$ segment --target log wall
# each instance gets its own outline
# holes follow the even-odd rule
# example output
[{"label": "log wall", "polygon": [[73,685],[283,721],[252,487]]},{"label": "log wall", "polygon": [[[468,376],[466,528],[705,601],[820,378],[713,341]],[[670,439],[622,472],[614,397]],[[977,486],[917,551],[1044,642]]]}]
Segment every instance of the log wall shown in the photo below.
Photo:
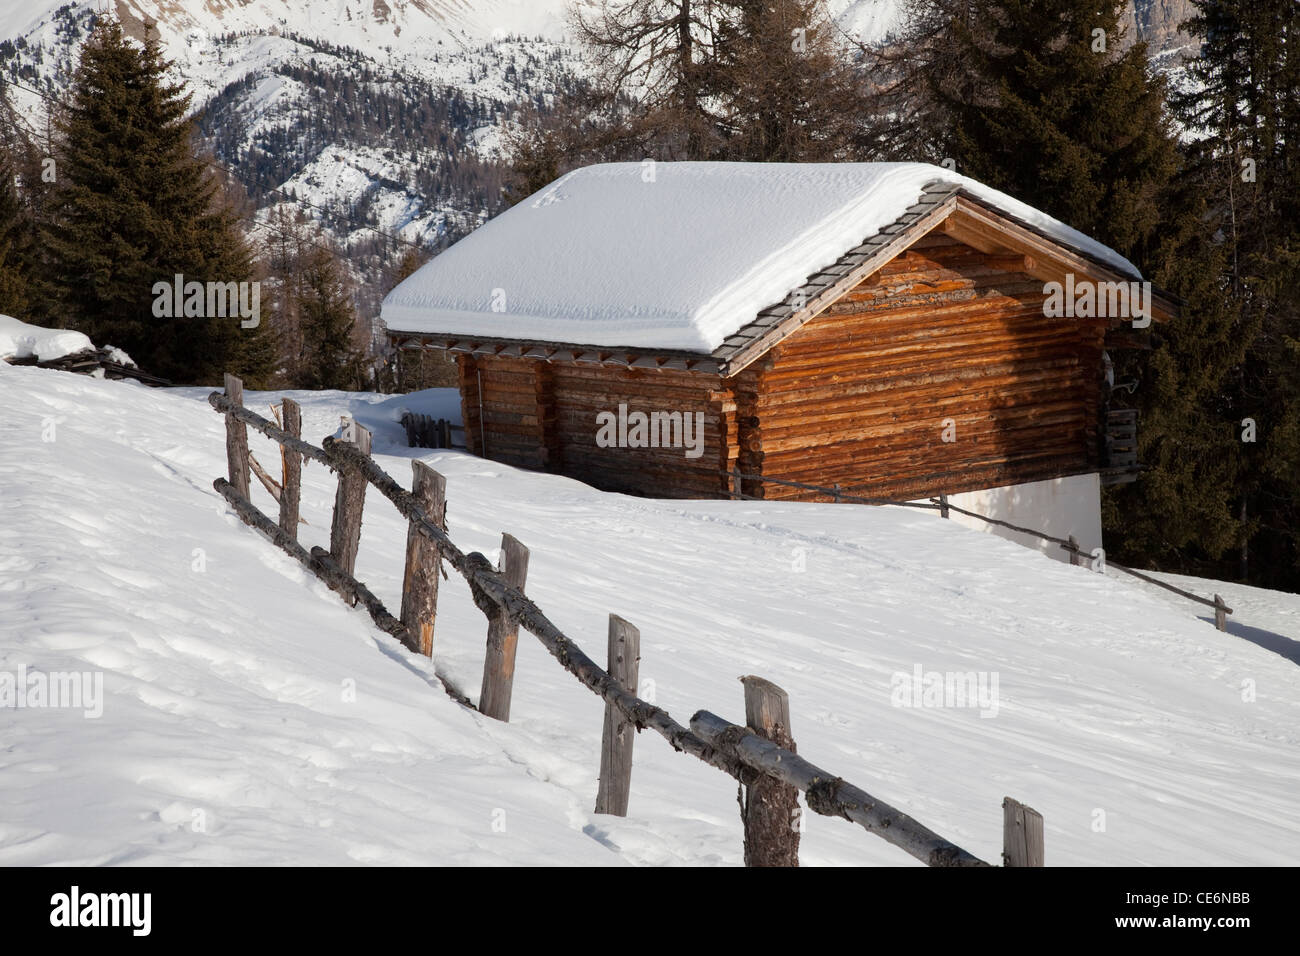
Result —
[{"label": "log wall", "polygon": [[[938,232],[916,243],[733,380],[741,415],[757,424],[743,435],[742,471],[826,486],[837,484],[863,495],[902,499],[982,489],[1086,472],[1097,467],[1101,356],[1108,319],[1044,318],[1042,281],[1016,270],[1016,257],[987,255]],[[811,497],[799,489],[765,484],[764,497]],[[955,441],[944,442],[944,419],[952,419]]]},{"label": "log wall", "polygon": [[[466,439],[470,452],[518,466],[563,473],[600,488],[663,497],[717,497],[727,494],[733,465],[743,472],[843,489],[867,496],[906,499],[1004,486],[1097,469],[1101,359],[1108,319],[1044,318],[1042,281],[1016,269],[1026,265],[1023,256],[986,254],[937,231],[923,238],[755,363],[727,380],[701,373],[465,355],[458,358]],[[599,447],[597,413],[616,412],[622,403],[632,412],[704,412],[704,455],[687,459],[682,448]],[[817,498],[799,489],[747,480],[744,493],[771,498]],[[955,441],[944,441],[944,420],[952,419]]]},{"label": "log wall", "polygon": [[[723,494],[736,453],[736,406],[733,396],[716,375],[668,370],[635,369],[515,358],[461,356],[459,360],[463,417],[469,452],[521,467],[558,472],[603,489],[665,497],[717,497]],[[600,447],[597,414],[606,411],[617,414],[621,403],[628,412],[704,415],[703,450],[699,458],[687,458],[683,447]],[[484,413],[478,413],[480,380]]]}]

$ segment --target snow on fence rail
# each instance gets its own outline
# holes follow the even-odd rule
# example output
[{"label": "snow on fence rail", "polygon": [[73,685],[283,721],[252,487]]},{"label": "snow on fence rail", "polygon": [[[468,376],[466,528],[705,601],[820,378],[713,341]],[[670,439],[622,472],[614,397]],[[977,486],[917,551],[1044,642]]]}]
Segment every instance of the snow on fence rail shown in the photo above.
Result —
[{"label": "snow on fence rail", "polygon": [[[797,865],[800,830],[795,812],[799,790],[814,813],[848,819],[930,866],[981,867],[990,865],[890,805],[797,755],[790,733],[790,703],[784,690],[759,677],[744,676],[746,726],[735,725],[701,709],[684,727],[666,711],[636,696],[640,634],[632,624],[610,614],[607,670],[601,668],[524,593],[529,550],[508,534],[503,535],[502,567],[496,570],[481,552],[463,552],[446,534],[445,480],[421,461],[413,460],[413,491],[404,489],[369,457],[369,433],[356,423],[343,439],[325,438],[320,448],[302,440],[300,408],[285,397],[281,424],[273,423],[242,406],[242,381],[227,374],[224,393],[212,392],[207,401],[226,417],[228,476],[212,483],[241,518],[298,561],[352,605],[362,604],[379,628],[415,653],[432,656],[439,572],[446,561],[466,580],[476,605],[488,619],[487,651],[479,707],[439,673],[445,691],[463,706],[508,721],[518,627],[530,631],[569,673],[606,702],[596,812],[626,816],[632,766],[633,730],[653,729],[674,747],[728,774],[744,785],[746,798],[742,803],[746,865]],[[367,484],[382,493],[409,522],[401,614],[396,618],[353,573]],[[339,474],[329,549],[303,547],[297,540],[301,466],[306,457]],[[1042,815],[1009,797],[1004,800],[1004,865],[1043,866]],[[246,434],[250,426],[281,445],[284,480],[262,479],[279,506],[279,522],[262,513],[250,499],[251,458]]]},{"label": "snow on fence rail", "polygon": [[[853,503],[873,505],[889,505],[939,511],[941,517],[948,518],[953,511],[968,517],[1057,544],[1071,554],[1071,563],[1077,565],[1086,562],[1091,556],[1080,548],[1074,536],[1063,538],[987,516],[951,504],[947,494],[941,494],[928,502],[908,501],[859,496],[843,491],[840,485],[818,486],[801,482],[742,473],[737,465],[732,472],[732,486],[728,497],[741,500],[764,500],[742,492],[742,480],[779,485],[817,492],[831,498],[836,503]],[[1218,630],[1226,632],[1226,617],[1234,612],[1216,592],[1212,600],[1177,587],[1138,571],[1107,561],[1105,567],[1114,569],[1165,589],[1189,600],[1215,609],[1215,624]]]}]

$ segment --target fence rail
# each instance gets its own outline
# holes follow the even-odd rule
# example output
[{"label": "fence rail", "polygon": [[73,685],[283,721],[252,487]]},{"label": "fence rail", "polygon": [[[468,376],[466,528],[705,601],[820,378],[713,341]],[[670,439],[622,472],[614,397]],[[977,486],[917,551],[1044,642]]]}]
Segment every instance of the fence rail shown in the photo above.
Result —
[{"label": "fence rail", "polygon": [[[737,466],[732,472],[732,482],[729,498],[743,500],[766,500],[754,495],[743,494],[742,481],[769,483],[811,491],[831,497],[836,503],[857,503],[881,506],[885,505],[916,508],[939,511],[941,517],[946,518],[953,512],[1058,545],[1071,554],[1071,563],[1077,565],[1091,560],[1093,556],[1081,548],[1074,536],[1063,538],[965,509],[951,503],[948,495],[942,494],[924,502],[856,496],[843,491],[840,485],[820,486],[794,481],[742,473]],[[1226,617],[1234,612],[1217,592],[1211,600],[1141,572],[1106,560],[1103,568],[1112,568],[1215,610],[1215,625],[1219,631],[1226,631]]]},{"label": "fence rail", "polygon": [[[610,615],[609,670],[600,667],[523,592],[528,550],[508,535],[503,536],[504,567],[495,569],[481,552],[463,552],[446,533],[443,479],[421,462],[413,461],[413,492],[404,488],[369,457],[368,434],[358,424],[345,439],[325,438],[320,448],[242,406],[242,382],[227,375],[226,393],[213,392],[207,400],[226,419],[229,478],[216,478],[213,486],[243,519],[355,606],[362,604],[380,629],[415,653],[432,656],[438,576],[445,561],[467,581],[475,604],[488,620],[488,643],[480,707],[489,699],[494,716],[508,721],[513,674],[516,630],[525,628],[574,678],[606,702],[597,811],[625,815],[632,768],[632,730],[653,729],[673,747],[737,779],[750,798],[742,803],[746,865],[797,864],[800,828],[790,818],[743,808],[795,805],[796,790],[804,792],[809,810],[851,821],[930,866],[980,867],[990,865],[902,812],[796,754],[789,728],[789,703],[783,690],[759,678],[746,677],[746,725],[733,724],[701,709],[685,727],[663,709],[636,696],[635,667],[628,668],[627,654],[639,655],[639,635],[628,622]],[[299,487],[289,473],[300,457],[321,463],[339,476],[329,551],[300,545],[297,521],[273,521],[250,501],[247,427],[255,429],[281,445],[286,473],[278,497],[281,513],[297,516]],[[378,490],[409,522],[401,618],[395,616],[352,573],[367,485]],[[1037,849],[1028,857],[1022,852],[1024,815],[1036,812],[1006,798],[1023,811],[1014,827],[1004,813],[1004,864],[1042,865],[1041,816]],[[443,688],[463,706],[477,709],[465,694],[438,673]],[[297,405],[285,398],[284,424],[301,421]]]}]

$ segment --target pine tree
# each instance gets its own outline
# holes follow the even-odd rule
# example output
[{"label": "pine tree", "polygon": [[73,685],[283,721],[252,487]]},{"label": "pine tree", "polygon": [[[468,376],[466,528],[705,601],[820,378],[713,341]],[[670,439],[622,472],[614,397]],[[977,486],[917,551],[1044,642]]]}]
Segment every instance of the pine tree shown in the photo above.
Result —
[{"label": "pine tree", "polygon": [[1196,15],[1186,26],[1202,43],[1199,57],[1190,64],[1191,83],[1173,101],[1183,123],[1199,132],[1186,145],[1189,186],[1205,197],[1205,221],[1219,251],[1218,258],[1197,263],[1212,277],[1232,319],[1231,369],[1201,405],[1201,428],[1224,430],[1233,435],[1232,457],[1239,469],[1229,490],[1241,528],[1237,559],[1218,571],[1265,585],[1300,589],[1300,97],[1300,54],[1295,53],[1295,38],[1300,35],[1300,7],[1284,0],[1194,0]]},{"label": "pine tree", "polygon": [[1144,43],[1124,47],[1119,24],[1123,0],[925,0],[916,0],[910,41],[928,96],[934,149],[955,161],[957,170],[1039,208],[1138,261],[1146,257],[1158,231],[1165,189],[1177,170],[1176,141],[1166,114],[1164,83],[1149,71]]},{"label": "pine tree", "polygon": [[264,328],[242,329],[239,318],[155,318],[155,285],[181,274],[186,282],[256,282],[250,249],[237,228],[234,215],[218,201],[219,184],[195,151],[183,87],[168,82],[166,64],[155,39],[141,46],[127,39],[116,21],[101,21],[85,44],[66,108],[56,117],[59,134],[58,178],[45,237],[60,305],[68,320],[98,343],[123,347],[144,367],[173,380],[215,382],[223,371],[233,371],[255,384],[267,373],[269,356]]},{"label": "pine tree", "polygon": [[314,245],[307,251],[301,264],[301,281],[296,302],[305,355],[299,374],[300,386],[313,389],[357,389],[361,384],[364,356],[357,344],[358,331],[355,312],[337,258],[320,245]]},{"label": "pine tree", "polygon": [[22,204],[16,187],[14,169],[7,154],[0,154],[0,314],[27,319],[32,301],[32,283],[31,275],[33,260],[30,218]]}]

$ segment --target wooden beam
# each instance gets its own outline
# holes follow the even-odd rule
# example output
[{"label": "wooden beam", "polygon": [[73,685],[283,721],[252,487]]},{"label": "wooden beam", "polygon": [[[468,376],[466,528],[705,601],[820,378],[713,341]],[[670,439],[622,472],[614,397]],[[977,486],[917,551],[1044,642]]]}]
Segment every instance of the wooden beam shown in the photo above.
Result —
[{"label": "wooden beam", "polygon": [[1044,831],[1042,815],[1035,810],[1007,796],[1003,801],[1004,817],[1004,841],[1003,862],[1006,867],[1044,867]]},{"label": "wooden beam", "polygon": [[[242,497],[249,498],[250,486],[250,476],[249,453],[246,424],[232,413],[228,412],[226,416],[226,446],[228,461],[228,478],[231,484]],[[226,372],[224,379],[225,395],[231,406],[238,408],[243,406],[243,380]]]},{"label": "wooden beam", "polygon": [[[1133,277],[1082,256],[963,197],[959,197],[956,207],[940,226],[944,233],[986,253],[1000,255],[1007,249],[1030,256],[1034,261],[1034,270],[1029,273],[1047,281],[1062,281],[1066,273],[1097,278],[1102,281],[1135,281]],[[1177,316],[1177,305],[1163,294],[1153,289],[1152,314],[1157,320],[1166,321]]]},{"label": "wooden beam", "polygon": [[[595,813],[626,816],[629,805],[633,750],[636,729],[614,705],[606,702],[602,737],[601,762]],[[640,638],[638,629],[617,615],[610,614],[608,631],[608,675],[631,694],[637,694],[639,676]]]},{"label": "wooden beam", "polygon": [[[760,776],[746,787],[742,810],[744,829],[744,859],[746,867],[797,867],[800,835],[797,825],[798,789],[770,776]],[[790,708],[788,694],[774,683],[756,676],[741,677],[743,683],[747,726],[757,734],[791,753],[797,752],[790,730]]]},{"label": "wooden beam", "polygon": [[[490,610],[486,654],[479,705],[480,712],[495,719],[509,722],[518,632],[518,621],[502,607]],[[502,534],[500,572],[507,586],[522,592],[525,586],[529,556],[529,550],[510,534]]]},{"label": "wooden beam", "polygon": [[[401,618],[408,635],[408,647],[427,657],[431,657],[437,606],[439,575],[441,564],[437,545],[419,532],[413,521],[408,529]],[[445,478],[419,460],[413,460],[413,495],[425,516],[445,530]]]},{"label": "wooden beam", "polygon": [[[301,472],[303,459],[302,455],[289,446],[281,445],[283,489],[280,499],[279,527],[296,540],[297,528],[300,518]],[[293,399],[284,398],[282,404],[283,431],[294,439],[301,439],[301,408]]]},{"label": "wooden beam", "polygon": [[[362,522],[365,492],[367,482],[364,475],[354,468],[346,468],[340,473],[337,487],[330,541],[330,553],[341,569],[349,575],[354,573]],[[369,457],[371,449],[371,433],[354,421],[350,425],[351,437],[345,436],[344,441],[354,446],[360,454]]]}]

